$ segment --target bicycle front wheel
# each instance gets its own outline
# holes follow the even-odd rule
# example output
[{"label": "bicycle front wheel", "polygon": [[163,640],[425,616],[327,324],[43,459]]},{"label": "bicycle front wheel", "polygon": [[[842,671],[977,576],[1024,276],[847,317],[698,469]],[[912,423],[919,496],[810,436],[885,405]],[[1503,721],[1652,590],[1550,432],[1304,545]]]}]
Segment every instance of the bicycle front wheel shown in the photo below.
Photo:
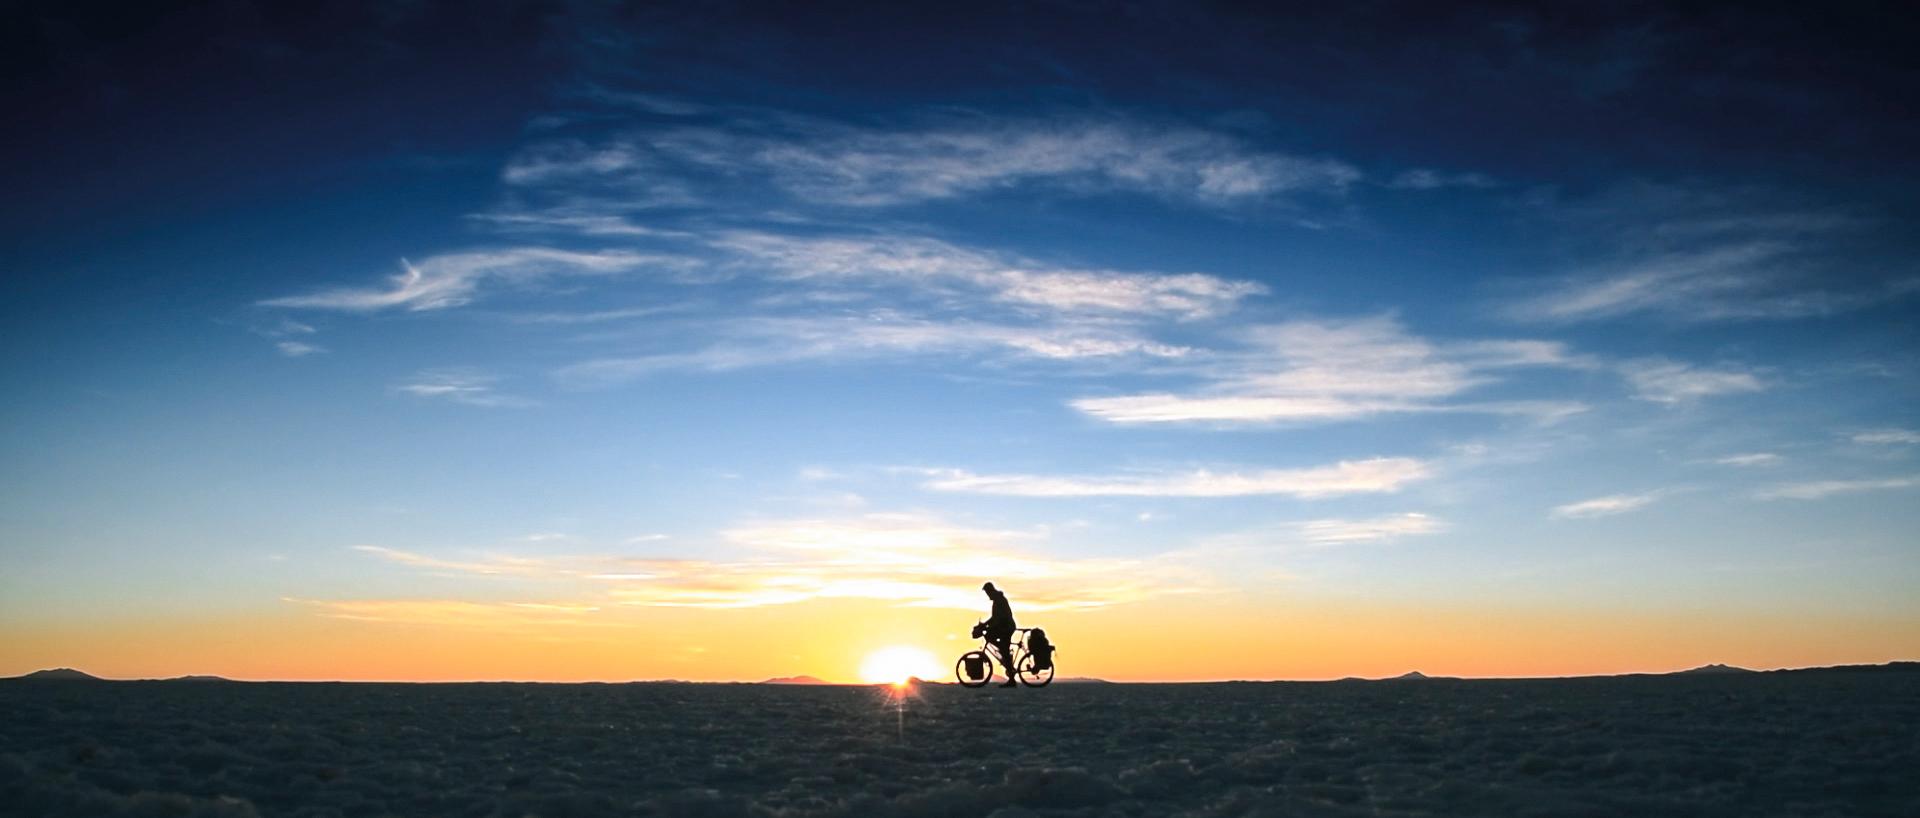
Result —
[{"label": "bicycle front wheel", "polygon": [[1015,662],[1015,671],[1020,682],[1030,687],[1044,687],[1053,680],[1055,671],[1054,663],[1049,662],[1045,668],[1037,668],[1037,661],[1032,654],[1022,650]]},{"label": "bicycle front wheel", "polygon": [[976,688],[986,685],[991,679],[993,670],[992,660],[985,651],[973,650],[960,656],[955,665],[956,678],[963,687]]}]

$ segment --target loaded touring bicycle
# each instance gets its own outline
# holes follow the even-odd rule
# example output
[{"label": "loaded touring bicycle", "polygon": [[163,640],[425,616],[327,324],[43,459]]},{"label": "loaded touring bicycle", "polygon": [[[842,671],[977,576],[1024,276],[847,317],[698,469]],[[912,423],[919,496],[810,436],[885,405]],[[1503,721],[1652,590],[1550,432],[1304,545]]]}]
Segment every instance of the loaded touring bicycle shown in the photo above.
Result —
[{"label": "loaded touring bicycle", "polygon": [[982,646],[960,656],[955,665],[956,677],[961,685],[971,688],[983,687],[992,679],[995,667],[1012,667],[1016,681],[1030,687],[1042,687],[1051,682],[1055,673],[1054,655],[1056,650],[1042,628],[1017,628],[1010,643],[1013,655],[1010,663],[998,654],[998,650],[977,628],[974,636],[982,638]]}]

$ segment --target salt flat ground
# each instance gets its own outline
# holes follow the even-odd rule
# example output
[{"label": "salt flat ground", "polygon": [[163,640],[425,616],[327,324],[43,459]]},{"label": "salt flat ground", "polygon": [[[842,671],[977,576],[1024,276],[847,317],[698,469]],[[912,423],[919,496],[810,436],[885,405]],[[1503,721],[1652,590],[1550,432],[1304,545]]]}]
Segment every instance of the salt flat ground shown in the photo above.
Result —
[{"label": "salt flat ground", "polygon": [[673,684],[325,684],[188,682],[0,682],[0,815],[573,816],[1363,816],[1436,815],[1920,816],[1920,673],[1797,673],[1580,679],[1151,685],[1058,684],[1042,690],[924,686],[898,710],[880,688]]}]

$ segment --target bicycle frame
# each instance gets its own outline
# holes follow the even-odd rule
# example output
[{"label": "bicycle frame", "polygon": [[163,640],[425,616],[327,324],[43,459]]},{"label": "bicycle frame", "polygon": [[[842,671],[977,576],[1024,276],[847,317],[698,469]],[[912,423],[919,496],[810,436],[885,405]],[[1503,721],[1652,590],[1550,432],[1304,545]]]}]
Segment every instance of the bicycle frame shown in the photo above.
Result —
[{"label": "bicycle frame", "polygon": [[1020,656],[1026,649],[1027,633],[1032,629],[1028,628],[1016,628],[1014,633],[1009,640],[1009,647],[1012,653],[1011,657],[1001,657],[996,645],[986,637],[981,638],[981,651],[986,653],[1003,667],[1011,666],[1013,658]]}]

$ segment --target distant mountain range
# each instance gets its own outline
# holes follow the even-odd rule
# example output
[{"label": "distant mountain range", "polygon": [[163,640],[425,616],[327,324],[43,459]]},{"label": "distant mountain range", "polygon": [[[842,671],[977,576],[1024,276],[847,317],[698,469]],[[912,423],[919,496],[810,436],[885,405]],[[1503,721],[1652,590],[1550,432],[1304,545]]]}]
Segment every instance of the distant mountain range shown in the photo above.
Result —
[{"label": "distant mountain range", "polygon": [[[17,677],[5,677],[0,679],[54,681],[116,681],[104,679],[73,668],[57,668],[36,671]],[[148,681],[205,682],[225,682],[232,681],[222,677],[210,675],[189,675],[175,678]]]},{"label": "distant mountain range", "polygon": [[778,677],[765,680],[759,684],[784,685],[827,685],[831,683],[809,675],[801,675],[788,677]]}]

